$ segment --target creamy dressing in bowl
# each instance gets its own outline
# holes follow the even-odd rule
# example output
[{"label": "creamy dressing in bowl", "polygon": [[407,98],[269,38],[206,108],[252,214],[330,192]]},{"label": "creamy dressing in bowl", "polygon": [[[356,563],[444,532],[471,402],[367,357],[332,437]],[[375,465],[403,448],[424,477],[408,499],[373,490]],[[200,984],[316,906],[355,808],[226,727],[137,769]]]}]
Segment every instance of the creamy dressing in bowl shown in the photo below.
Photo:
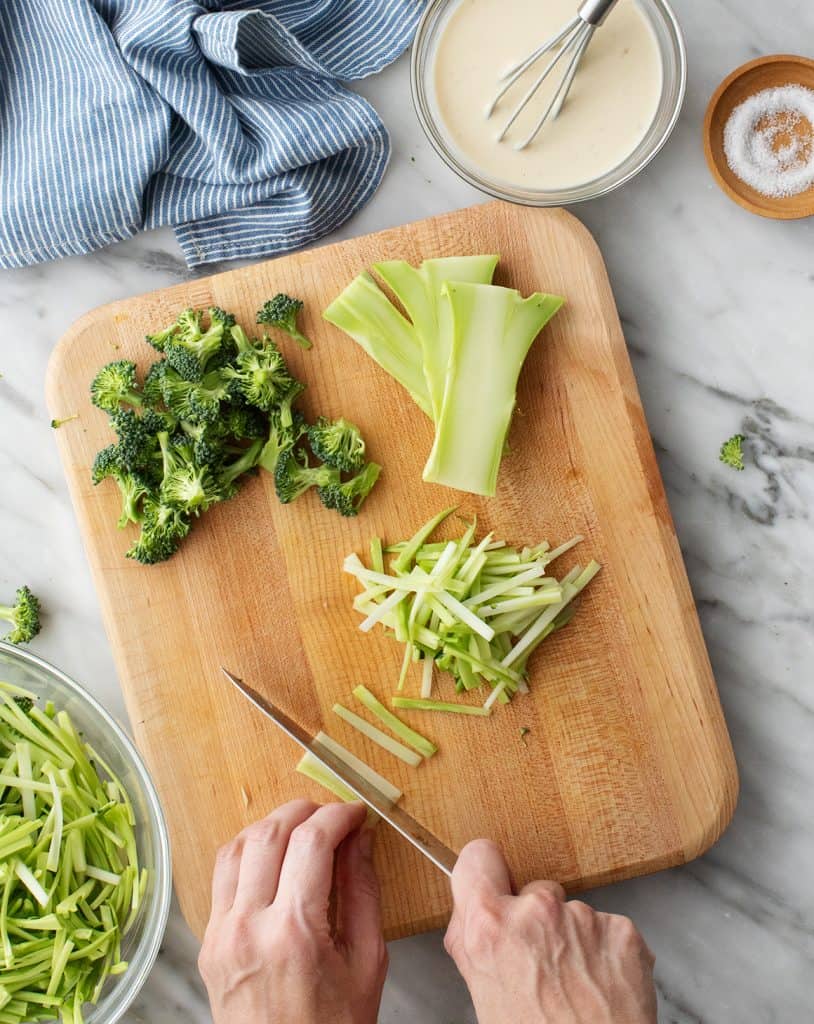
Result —
[{"label": "creamy dressing in bowl", "polygon": [[459,160],[479,174],[527,190],[552,191],[569,189],[597,179],[622,163],[646,137],[658,110],[663,88],[663,70],[660,48],[649,20],[634,0],[621,0],[592,38],[559,118],[545,125],[533,143],[519,151],[513,145],[525,139],[545,109],[559,81],[560,64],[500,142],[496,138],[548,56],[544,58],[506,94],[488,121],[484,114],[499,87],[499,76],[558,30],[575,15],[575,0],[461,0],[453,5],[439,34],[434,56],[431,85],[440,121]]}]

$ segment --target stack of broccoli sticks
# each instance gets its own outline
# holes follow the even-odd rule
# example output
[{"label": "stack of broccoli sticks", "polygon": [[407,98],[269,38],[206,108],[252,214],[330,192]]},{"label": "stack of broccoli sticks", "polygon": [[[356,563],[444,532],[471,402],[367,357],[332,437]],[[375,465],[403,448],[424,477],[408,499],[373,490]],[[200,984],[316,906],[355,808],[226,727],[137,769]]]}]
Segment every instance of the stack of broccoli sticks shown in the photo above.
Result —
[{"label": "stack of broccoli sticks", "polygon": [[[323,504],[345,516],[355,516],[379,476],[380,466],[365,462],[365,444],[356,426],[343,419],[332,421],[321,418],[310,428],[294,403],[306,386],[292,376],[276,343],[267,335],[251,340],[233,316],[214,306],[206,312],[186,308],[171,325],[146,339],[163,357],[153,363],[140,384],[135,363],[120,359],[102,368],[91,383],[92,403],[107,412],[117,440],[98,453],[91,472],[94,485],[110,477],[121,490],[122,509],[118,525],[139,524],[141,533],[126,555],[146,565],[161,562],[173,555],[201,513],[236,494],[240,480],[247,473],[261,467],[274,475],[276,492],[283,503],[289,503],[314,486]],[[297,328],[296,316],[303,303],[279,294],[258,312],[256,322],[283,330],[305,348],[311,343]],[[321,462],[312,466],[312,455]]]}]

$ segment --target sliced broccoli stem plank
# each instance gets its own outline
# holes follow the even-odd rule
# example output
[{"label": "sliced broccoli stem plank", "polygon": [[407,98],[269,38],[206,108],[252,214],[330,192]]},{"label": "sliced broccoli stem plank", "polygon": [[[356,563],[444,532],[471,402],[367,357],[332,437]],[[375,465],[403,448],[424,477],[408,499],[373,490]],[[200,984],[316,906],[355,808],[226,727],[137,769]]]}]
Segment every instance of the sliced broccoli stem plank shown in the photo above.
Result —
[{"label": "sliced broccoli stem plank", "polygon": [[442,290],[450,306],[453,325],[451,349],[441,413],[437,423],[435,441],[424,472],[424,480],[474,493],[495,496],[498,472],[515,403],[518,378],[529,348],[543,327],[563,304],[559,297],[536,293],[525,299],[516,290],[490,285],[447,283]]},{"label": "sliced broccoli stem plank", "polygon": [[419,407],[431,418],[432,407],[423,370],[421,345],[414,327],[401,315],[378,287],[369,273],[358,275],[337,298],[323,311],[323,318],[349,335],[391,376],[405,388]]}]

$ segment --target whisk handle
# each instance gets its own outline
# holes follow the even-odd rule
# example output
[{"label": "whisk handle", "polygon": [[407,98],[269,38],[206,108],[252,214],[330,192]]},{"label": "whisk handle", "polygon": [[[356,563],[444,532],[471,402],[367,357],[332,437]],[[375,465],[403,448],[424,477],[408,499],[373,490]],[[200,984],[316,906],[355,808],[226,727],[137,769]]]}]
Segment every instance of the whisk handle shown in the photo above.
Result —
[{"label": "whisk handle", "polygon": [[584,0],[577,13],[579,18],[587,24],[596,27],[600,26],[612,9],[619,0]]}]

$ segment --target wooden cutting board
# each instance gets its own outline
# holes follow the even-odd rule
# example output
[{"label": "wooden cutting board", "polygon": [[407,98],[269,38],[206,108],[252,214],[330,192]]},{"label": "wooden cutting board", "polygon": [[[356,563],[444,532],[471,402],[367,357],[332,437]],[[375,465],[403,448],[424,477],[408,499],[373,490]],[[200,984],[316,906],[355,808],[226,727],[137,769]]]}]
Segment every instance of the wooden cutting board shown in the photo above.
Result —
[{"label": "wooden cutting board", "polygon": [[[216,848],[251,821],[298,794],[324,800],[326,794],[294,772],[297,749],[223,681],[222,664],[264,691],[310,731],[324,727],[406,791],[403,806],[456,850],[473,837],[489,836],[505,847],[518,885],[536,877],[554,877],[572,891],[675,865],[696,857],[718,838],[734,811],[738,775],[696,613],[601,254],[582,224],[562,210],[533,210],[497,202],[180,285],[94,310],[74,325],[55,350],[47,379],[52,415],[81,414],[56,434],[136,738],[155,779],[171,829],[177,889],[184,915],[200,936],[208,916],[210,875]],[[280,289],[306,301],[305,327],[316,341],[312,352],[284,345],[293,373],[309,383],[302,404],[307,416],[343,414],[360,425],[373,458],[385,467],[379,484],[358,519],[344,519],[321,508],[314,494],[282,507],[266,474],[248,481],[239,497],[204,516],[178,555],[161,566],[143,567],[123,557],[131,536],[116,529],[118,498],[114,485],[90,485],[93,454],[110,440],[105,415],[88,404],[88,384],[98,367],[115,358],[132,358],[145,367],[154,357],[142,335],[170,321],[185,306],[221,305],[249,325],[262,301]],[[358,736],[329,710],[361,680],[386,700],[397,678],[402,648],[380,634],[362,635],[351,603],[357,584],[340,570],[347,552],[365,553],[372,533],[394,541],[409,535],[437,510],[455,502],[485,530],[514,543],[559,542],[581,532],[587,540],[557,568],[595,557],[604,565],[568,627],[546,642],[532,660],[531,693],[483,720],[415,713],[404,716],[439,743],[440,753],[416,771]],[[480,499],[422,483],[421,472],[431,444],[431,425],[401,389],[349,339],[320,319],[320,312],[354,275],[376,260],[499,251],[498,283],[563,294],[568,303],[533,347],[521,379],[515,421],[495,500]],[[402,840],[383,828],[377,848],[387,936],[397,937],[442,925],[451,906],[447,882]]]}]

